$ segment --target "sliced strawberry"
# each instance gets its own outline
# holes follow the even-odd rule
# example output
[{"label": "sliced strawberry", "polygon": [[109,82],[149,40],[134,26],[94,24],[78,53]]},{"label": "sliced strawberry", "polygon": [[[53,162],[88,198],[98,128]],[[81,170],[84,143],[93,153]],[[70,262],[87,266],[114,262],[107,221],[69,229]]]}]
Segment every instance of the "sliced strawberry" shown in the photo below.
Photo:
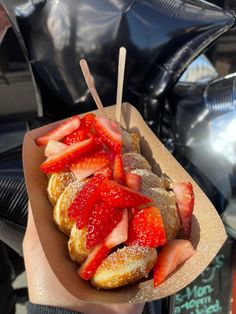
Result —
[{"label": "sliced strawberry", "polygon": [[97,132],[100,136],[105,144],[109,146],[112,150],[118,154],[122,153],[121,152],[122,144],[122,140],[121,129],[119,123],[116,121],[112,120],[102,117],[96,117],[95,120],[94,127]]},{"label": "sliced strawberry", "polygon": [[191,226],[192,216],[194,204],[194,196],[192,184],[189,182],[175,182],[173,185],[173,189],[175,193],[176,197],[176,200],[183,229],[184,237],[187,239],[189,239],[191,232]]},{"label": "sliced strawberry", "polygon": [[113,172],[113,177],[116,182],[120,184],[125,185],[125,181],[126,181],[124,168],[122,158],[120,154],[118,154],[115,156]]},{"label": "sliced strawberry", "polygon": [[78,271],[79,276],[85,280],[89,280],[94,274],[99,266],[102,262],[108,255],[110,253],[110,249],[106,247],[107,246],[103,243],[101,243],[92,250],[89,254],[87,258]]},{"label": "sliced strawberry", "polygon": [[132,189],[139,192],[140,190],[141,192],[141,177],[139,175],[132,173],[127,172],[126,174],[125,172],[126,186],[129,187],[131,189]]},{"label": "sliced strawberry", "polygon": [[46,146],[45,149],[45,156],[48,157],[52,155],[55,155],[61,153],[66,147],[67,149],[67,145],[64,144],[60,142],[52,140],[49,140],[49,141]]},{"label": "sliced strawberry", "polygon": [[111,180],[105,180],[101,185],[100,189],[101,191],[101,197],[104,202],[109,205],[112,206],[119,208],[134,207],[136,207],[140,205],[150,203],[152,200],[146,196],[140,193],[123,186]]},{"label": "sliced strawberry", "polygon": [[107,178],[108,179],[112,179],[113,175],[113,172],[111,166],[107,166],[95,172],[94,175],[98,175],[100,174]]},{"label": "sliced strawberry", "polygon": [[87,230],[87,234],[86,247],[89,249],[94,247],[98,244],[102,242],[110,233],[113,229],[120,221],[122,217],[122,210],[114,208],[115,207],[110,207],[106,204],[102,202],[100,202],[95,205],[91,213],[88,221]]},{"label": "sliced strawberry", "polygon": [[109,154],[103,151],[99,151],[97,152],[93,152],[82,157],[75,163],[69,168],[79,181],[80,181],[89,176],[93,174],[97,171],[110,164],[111,160]]},{"label": "sliced strawberry", "polygon": [[155,266],[154,267],[154,287],[156,287],[164,281],[170,273],[172,273],[177,267],[179,265],[195,254],[195,251],[191,243],[187,240],[177,239],[173,239],[175,240],[170,241],[167,245],[163,247],[158,255],[157,261]]},{"label": "sliced strawberry", "polygon": [[161,215],[160,210],[156,207],[148,207],[138,211],[135,211],[132,219],[129,224],[129,230],[127,244],[131,245],[136,244],[140,246],[148,246],[152,248],[158,247],[166,244],[166,235]]},{"label": "sliced strawberry", "polygon": [[107,237],[105,240],[105,243],[108,248],[112,248],[126,241],[128,237],[128,213],[127,209],[124,209],[122,213],[122,217],[120,221],[111,232]]},{"label": "sliced strawberry", "polygon": [[93,138],[90,138],[86,140],[69,146],[61,152],[58,154],[48,157],[46,161],[42,164],[40,168],[43,172],[47,173],[51,173],[56,172],[63,170],[68,167],[86,153],[87,153],[91,152],[94,148],[95,147]]},{"label": "sliced strawberry", "polygon": [[87,225],[90,214],[95,204],[100,201],[100,190],[99,188],[102,182],[105,178],[105,177],[101,175],[97,175],[90,179],[83,187],[76,196],[68,209],[68,217],[72,219],[76,219],[77,225],[78,228],[81,229]]},{"label": "sliced strawberry", "polygon": [[53,140],[58,141],[60,140],[77,129],[80,125],[80,120],[79,116],[73,116],[65,121],[61,124],[55,128],[44,135],[36,139],[36,143],[40,146],[45,145],[47,144],[49,140]]},{"label": "sliced strawberry", "polygon": [[74,144],[74,143],[82,141],[88,138],[88,134],[90,131],[93,123],[95,119],[95,115],[93,114],[87,114],[81,118],[81,122],[79,128],[64,138],[63,142],[68,145]]}]

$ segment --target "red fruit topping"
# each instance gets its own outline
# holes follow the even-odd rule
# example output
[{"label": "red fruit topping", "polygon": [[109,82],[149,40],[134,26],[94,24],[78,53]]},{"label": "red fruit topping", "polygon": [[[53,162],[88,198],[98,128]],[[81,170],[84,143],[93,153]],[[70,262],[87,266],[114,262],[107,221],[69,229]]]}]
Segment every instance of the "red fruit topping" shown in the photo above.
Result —
[{"label": "red fruit topping", "polygon": [[154,267],[154,287],[156,287],[164,281],[168,275],[174,271],[177,267],[179,265],[195,254],[195,251],[191,243],[187,240],[177,239],[173,239],[175,240],[170,241],[167,245],[163,247],[158,255],[156,264]]},{"label": "red fruit topping", "polygon": [[89,254],[87,258],[78,271],[79,276],[85,280],[89,280],[94,274],[99,266],[108,255],[110,253],[110,249],[106,247],[106,245],[102,243],[103,244],[100,244],[92,250]]},{"label": "red fruit topping", "polygon": [[89,176],[93,174],[97,171],[106,166],[110,164],[111,160],[109,154],[103,151],[99,151],[97,152],[93,152],[84,156],[71,166],[70,169],[79,181],[80,181]]},{"label": "red fruit topping", "polygon": [[101,185],[100,187],[102,200],[107,204],[118,208],[135,207],[139,206],[140,205],[150,203],[152,200],[144,195],[140,193],[123,186],[111,180],[105,180]]},{"label": "red fruit topping", "polygon": [[114,165],[113,173],[113,177],[116,182],[120,184],[125,185],[126,178],[125,177],[125,172],[124,170],[122,158],[120,154],[119,154],[115,156]]},{"label": "red fruit topping", "polygon": [[61,152],[58,154],[48,157],[45,162],[41,165],[40,169],[44,172],[47,173],[51,173],[60,171],[65,169],[71,166],[71,164],[78,160],[78,159],[86,153],[87,153],[91,152],[94,148],[94,142],[93,138],[90,138],[86,140],[69,146]]},{"label": "red fruit topping", "polygon": [[166,235],[161,215],[160,210],[156,207],[148,207],[138,211],[134,211],[133,217],[129,224],[128,239],[127,244],[131,245],[133,244],[137,244],[141,246],[148,246],[152,248],[164,245],[166,244]]},{"label": "red fruit topping", "polygon": [[173,185],[173,189],[175,193],[176,197],[176,200],[179,212],[182,225],[183,229],[184,237],[187,239],[189,239],[191,232],[191,228],[192,216],[194,204],[194,196],[192,184],[188,182],[175,182]]},{"label": "red fruit topping", "polygon": [[122,211],[119,209],[113,208],[102,202],[100,202],[94,206],[89,218],[87,228],[87,234],[86,247],[89,249],[94,247],[98,244],[102,242],[110,233],[113,229],[120,221],[122,217]]},{"label": "red fruit topping", "polygon": [[115,227],[105,240],[105,243],[108,248],[112,248],[126,241],[128,237],[128,213],[127,209],[124,209],[122,215],[122,217],[120,221]]},{"label": "red fruit topping", "polygon": [[49,140],[49,141],[46,146],[45,149],[45,156],[48,157],[52,155],[54,155],[58,154],[64,150],[66,147],[67,149],[67,145],[64,144],[60,142],[52,140]]},{"label": "red fruit topping", "polygon": [[68,119],[64,122],[55,128],[44,135],[36,139],[36,143],[40,146],[45,145],[47,144],[49,140],[53,140],[58,141],[60,140],[77,129],[80,125],[80,120],[79,116],[75,116]]},{"label": "red fruit topping", "polygon": [[141,191],[141,177],[139,175],[132,173],[126,173],[125,176],[126,182],[126,186],[136,191]]},{"label": "red fruit topping", "polygon": [[68,217],[72,219],[76,219],[77,226],[80,230],[81,229],[87,225],[90,214],[94,207],[94,205],[100,201],[100,190],[99,188],[105,177],[101,175],[97,175],[90,179],[77,194],[72,203],[68,209]]},{"label": "red fruit topping", "polygon": [[95,172],[94,175],[98,175],[100,174],[107,178],[108,179],[112,179],[113,175],[113,172],[111,166],[107,166]]},{"label": "red fruit topping", "polygon": [[122,144],[122,140],[121,129],[119,123],[116,121],[112,120],[102,117],[96,117],[95,120],[94,127],[97,132],[102,139],[105,144],[109,146],[112,150],[118,154],[122,153],[121,152]]},{"label": "red fruit topping", "polygon": [[90,131],[95,118],[95,115],[93,114],[87,114],[82,118],[81,119],[81,123],[78,129],[77,129],[72,133],[65,137],[63,141],[65,144],[70,145],[74,143],[82,141],[88,138],[88,134]]}]

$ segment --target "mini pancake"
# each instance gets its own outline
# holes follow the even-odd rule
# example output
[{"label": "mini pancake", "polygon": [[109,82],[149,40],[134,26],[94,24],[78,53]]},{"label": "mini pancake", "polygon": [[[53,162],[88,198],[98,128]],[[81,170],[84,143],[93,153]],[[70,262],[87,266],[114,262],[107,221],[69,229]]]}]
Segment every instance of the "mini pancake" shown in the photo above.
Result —
[{"label": "mini pancake", "polygon": [[58,173],[53,173],[50,177],[48,184],[47,193],[48,191],[48,196],[49,200],[53,207],[55,205],[59,197],[68,185],[76,180],[75,176],[70,172],[56,172]]},{"label": "mini pancake", "polygon": [[127,172],[131,172],[132,170],[139,169],[146,169],[150,171],[151,171],[151,166],[148,162],[141,154],[133,152],[129,152],[122,155],[122,159],[125,171]]},{"label": "mini pancake", "polygon": [[155,248],[142,247],[136,246],[127,246],[121,249],[116,250],[116,251],[108,256],[101,264],[98,268],[94,276],[92,277],[91,282],[92,285],[97,288],[108,289],[112,289],[135,283],[139,279],[147,277],[150,271],[153,267],[156,261],[157,257],[157,253]]},{"label": "mini pancake", "polygon": [[76,226],[76,224],[75,222],[71,230],[70,237],[68,244],[68,246],[69,254],[72,260],[77,262],[80,264],[84,262],[87,257],[89,252],[91,251],[86,248],[86,236],[87,232],[86,228],[80,229],[79,230]]},{"label": "mini pancake", "polygon": [[70,185],[65,188],[64,192],[60,195],[54,208],[54,212],[53,214],[55,223],[57,224],[60,230],[69,236],[72,228],[74,224],[74,221],[68,218],[67,211],[68,213],[68,209],[72,203],[76,195],[82,188],[87,181],[87,180],[82,181],[80,182],[76,180],[76,181],[72,182]]}]

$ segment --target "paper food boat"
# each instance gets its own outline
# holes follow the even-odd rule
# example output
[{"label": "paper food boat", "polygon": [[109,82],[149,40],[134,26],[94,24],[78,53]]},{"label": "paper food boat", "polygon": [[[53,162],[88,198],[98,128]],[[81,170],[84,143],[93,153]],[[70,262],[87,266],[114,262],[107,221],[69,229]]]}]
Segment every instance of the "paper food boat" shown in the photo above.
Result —
[{"label": "paper food boat", "polygon": [[[196,254],[188,260],[181,266],[162,284],[156,288],[153,287],[153,279],[151,278],[130,286],[110,291],[98,290],[94,288],[87,282],[81,279],[77,274],[78,265],[69,259],[67,247],[67,238],[63,233],[59,231],[53,220],[53,210],[48,200],[47,193],[47,178],[39,168],[41,164],[45,159],[43,152],[35,143],[35,139],[55,127],[58,122],[33,130],[27,133],[24,140],[23,151],[23,160],[26,183],[33,214],[36,226],[41,243],[47,259],[55,275],[67,291],[80,300],[92,303],[117,303],[140,302],[155,300],[166,297],[177,292],[189,284],[203,271],[216,255],[226,239],[226,235],[224,227],[218,214],[213,206],[206,196],[198,186],[182,167],[166,149],[154,134],[149,128],[137,110],[128,103],[124,103],[122,111],[122,126],[129,130],[138,131],[141,136],[141,149],[142,155],[155,167],[156,162],[160,165],[162,172],[167,174],[174,181],[190,181],[193,185],[195,196],[195,204],[192,225],[192,231],[190,240],[196,250]],[[108,117],[115,119],[115,106],[105,108]],[[93,113],[98,114],[98,110]]]}]

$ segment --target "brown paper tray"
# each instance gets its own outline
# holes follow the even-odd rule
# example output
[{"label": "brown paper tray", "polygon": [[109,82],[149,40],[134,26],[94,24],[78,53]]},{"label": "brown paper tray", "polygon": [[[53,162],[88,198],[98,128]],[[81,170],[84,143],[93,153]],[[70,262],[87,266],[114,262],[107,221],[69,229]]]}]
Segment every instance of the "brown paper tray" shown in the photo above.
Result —
[{"label": "brown paper tray", "polygon": [[[34,139],[43,134],[54,127],[58,122],[28,132],[25,136],[23,148],[23,156],[24,170],[27,188],[35,222],[41,243],[48,261],[53,271],[65,289],[80,300],[89,302],[104,303],[115,303],[144,302],[163,298],[175,293],[189,284],[207,267],[223,244],[226,239],[226,234],[223,225],[219,216],[212,204],[198,186],[182,167],[166,149],[148,127],[137,110],[128,103],[124,103],[122,113],[122,125],[129,130],[134,130],[139,132],[141,136],[141,145],[142,153],[155,168],[157,162],[161,167],[162,171],[172,178],[175,181],[191,181],[194,187],[195,199],[195,204],[192,225],[192,231],[190,240],[196,250],[196,254],[187,261],[162,284],[157,288],[153,288],[153,279],[151,278],[135,285],[124,288],[111,291],[101,291],[91,287],[89,283],[82,280],[77,274],[78,265],[70,260],[67,249],[67,237],[59,231],[53,221],[53,211],[47,197],[47,177],[40,171],[39,167],[45,158],[41,149],[35,144]],[[115,118],[115,106],[104,108],[110,118]]]}]

